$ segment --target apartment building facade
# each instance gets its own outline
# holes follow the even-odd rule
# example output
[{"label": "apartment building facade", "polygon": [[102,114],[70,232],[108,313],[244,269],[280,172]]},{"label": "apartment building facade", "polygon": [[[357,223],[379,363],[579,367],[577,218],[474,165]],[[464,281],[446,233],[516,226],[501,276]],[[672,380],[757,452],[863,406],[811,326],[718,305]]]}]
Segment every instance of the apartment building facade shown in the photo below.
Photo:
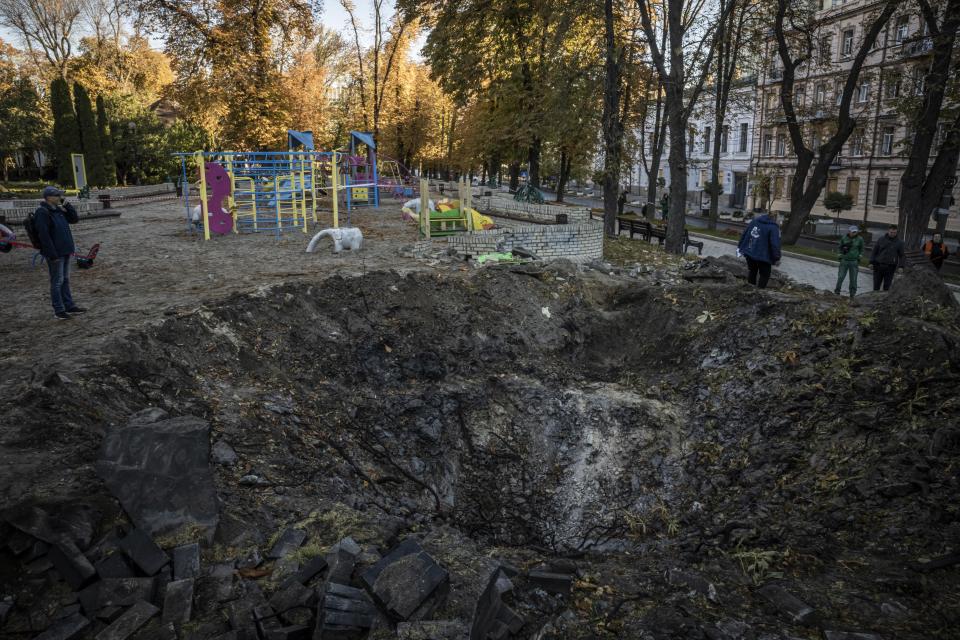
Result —
[{"label": "apartment building facade", "polygon": [[[755,146],[754,126],[756,90],[755,78],[743,79],[731,92],[721,135],[718,177],[723,189],[719,202],[721,210],[744,209],[752,206],[750,175]],[[696,211],[708,204],[709,199],[705,187],[711,179],[711,165],[715,140],[714,95],[708,90],[702,93],[699,102],[690,119],[687,141],[688,176],[687,181],[689,209]],[[640,161],[635,161],[632,182],[639,185],[639,193],[645,194],[651,178]],[[663,180],[667,186],[670,182],[670,170],[668,163],[670,139],[667,133],[657,177]],[[644,123],[644,142],[648,165],[653,153],[653,117]]]},{"label": "apartment building facade", "polygon": [[[827,183],[812,214],[832,216],[822,205],[826,193],[836,191],[850,194],[854,208],[841,214],[841,219],[872,225],[897,223],[899,208],[899,185],[909,154],[910,127],[902,113],[903,102],[911,96],[920,97],[925,89],[923,81],[932,51],[932,42],[919,15],[907,11],[914,5],[905,5],[904,11],[895,13],[881,32],[866,59],[850,106],[857,126],[830,169]],[[871,16],[881,4],[873,0],[825,0],[819,15],[819,27],[815,35],[815,56],[797,69],[793,101],[809,147],[816,149],[834,124],[843,90],[852,62],[868,30]],[[770,177],[770,202],[754,204],[788,212],[790,185],[797,165],[779,96],[782,72],[773,36],[766,45],[766,63],[757,78],[755,122],[757,128],[752,155],[752,175]],[[947,224],[948,230],[959,230],[956,205],[952,205]],[[942,126],[934,145],[934,154],[943,140]],[[956,187],[944,188],[949,195]]]}]

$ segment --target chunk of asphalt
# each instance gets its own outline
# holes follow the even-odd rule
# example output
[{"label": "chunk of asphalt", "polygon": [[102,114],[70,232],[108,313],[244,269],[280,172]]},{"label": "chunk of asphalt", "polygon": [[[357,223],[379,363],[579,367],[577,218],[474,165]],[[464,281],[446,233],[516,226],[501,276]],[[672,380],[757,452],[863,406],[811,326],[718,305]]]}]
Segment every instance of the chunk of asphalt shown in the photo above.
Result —
[{"label": "chunk of asphalt", "polygon": [[192,578],[197,578],[200,574],[200,566],[199,543],[192,543],[174,548],[172,552],[173,560],[173,580],[182,580]]},{"label": "chunk of asphalt", "polygon": [[101,632],[95,636],[95,640],[125,640],[134,634],[152,618],[160,612],[159,608],[146,601],[139,601],[131,607]]},{"label": "chunk of asphalt", "polygon": [[163,604],[162,623],[172,623],[176,625],[181,625],[191,620],[194,589],[194,578],[171,581],[167,586]]},{"label": "chunk of asphalt", "polygon": [[279,538],[268,553],[266,558],[275,560],[283,558],[300,548],[306,539],[307,535],[305,531],[299,529],[289,528]]},{"label": "chunk of asphalt", "polygon": [[71,541],[62,541],[51,548],[47,556],[53,565],[70,587],[76,591],[81,589],[96,579],[96,569]]}]

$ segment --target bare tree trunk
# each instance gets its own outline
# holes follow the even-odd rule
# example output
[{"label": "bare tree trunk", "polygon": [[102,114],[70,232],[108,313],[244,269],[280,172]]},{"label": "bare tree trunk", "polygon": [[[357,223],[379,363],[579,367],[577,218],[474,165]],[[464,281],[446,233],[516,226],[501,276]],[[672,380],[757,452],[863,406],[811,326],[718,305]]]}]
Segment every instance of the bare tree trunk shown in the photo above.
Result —
[{"label": "bare tree trunk", "polygon": [[510,191],[516,191],[519,186],[520,162],[512,162],[509,166],[509,172],[510,178],[509,187]]},{"label": "bare tree trunk", "polygon": [[616,237],[616,225],[618,190],[623,141],[623,134],[620,111],[621,91],[622,52],[618,51],[615,44],[613,0],[604,0],[605,32],[605,69],[604,96],[602,120],[605,153],[603,182],[604,232],[607,237]]},{"label": "bare tree trunk", "polygon": [[542,147],[542,140],[535,135],[528,150],[528,160],[529,184],[534,187],[540,188],[540,162]]},{"label": "bare tree trunk", "polygon": [[933,40],[932,62],[924,79],[925,92],[922,105],[914,125],[914,132],[907,166],[902,177],[899,218],[903,241],[908,249],[919,248],[933,209],[937,207],[944,190],[944,179],[955,174],[957,162],[957,145],[951,142],[960,128],[960,115],[950,124],[945,141],[938,150],[933,166],[928,174],[930,158],[953,62],[955,41],[960,24],[960,0],[948,0],[942,24],[938,25],[935,11],[926,0],[919,0],[923,15]]},{"label": "bare tree trunk", "polygon": [[569,177],[570,170],[572,165],[572,160],[566,149],[562,147],[560,158],[560,168],[557,186],[557,191],[555,201],[559,203],[564,202],[564,194]]},{"label": "bare tree trunk", "polygon": [[652,206],[645,207],[651,220],[655,215],[655,211],[659,186],[659,173],[667,131],[668,118],[664,108],[662,86],[658,86],[657,95],[656,111],[651,148],[651,159],[648,172],[647,204]]},{"label": "bare tree trunk", "polygon": [[841,97],[835,133],[821,146],[814,165],[815,154],[804,142],[801,121],[797,116],[793,103],[796,69],[811,58],[816,44],[810,37],[806,41],[806,49],[796,57],[791,55],[788,39],[796,29],[792,21],[792,0],[777,0],[777,12],[774,22],[774,34],[779,55],[783,65],[783,77],[781,83],[780,99],[797,162],[793,182],[790,186],[791,200],[789,213],[782,229],[783,244],[795,244],[810,213],[826,183],[830,166],[855,128],[856,120],[850,116],[850,106],[853,94],[859,83],[860,71],[880,31],[900,4],[899,0],[886,0],[880,11],[867,25],[860,45],[846,78]]}]

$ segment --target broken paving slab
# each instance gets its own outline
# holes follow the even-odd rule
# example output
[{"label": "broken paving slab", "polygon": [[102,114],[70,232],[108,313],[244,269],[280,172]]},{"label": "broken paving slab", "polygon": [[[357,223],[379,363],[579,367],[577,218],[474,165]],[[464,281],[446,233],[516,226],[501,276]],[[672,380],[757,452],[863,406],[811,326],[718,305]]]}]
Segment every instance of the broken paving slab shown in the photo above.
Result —
[{"label": "broken paving slab", "polygon": [[163,603],[162,622],[181,625],[191,620],[194,589],[194,578],[179,580],[174,580],[167,585]]},{"label": "broken paving slab", "polygon": [[50,550],[47,557],[70,587],[75,590],[79,590],[96,579],[96,570],[87,558],[81,552],[72,541],[66,540],[54,545]]},{"label": "broken paving slab", "polygon": [[758,592],[779,611],[795,622],[803,624],[815,621],[818,616],[816,610],[778,584],[768,584],[759,588]]},{"label": "broken paving slab", "polygon": [[314,590],[303,585],[298,582],[293,582],[293,584],[279,590],[269,599],[269,603],[275,612],[279,614],[298,607],[310,607],[314,604],[315,594]]},{"label": "broken paving slab", "polygon": [[500,637],[505,637],[512,629],[514,633],[522,627],[524,620],[502,601],[499,587],[502,578],[505,574],[502,568],[498,567],[491,574],[486,587],[478,599],[475,608],[469,636],[471,640],[487,640],[489,636]]},{"label": "broken paving slab", "polygon": [[169,556],[141,529],[135,529],[119,542],[120,548],[135,565],[147,576],[152,576],[158,573],[163,567],[169,563]]},{"label": "broken paving slab", "polygon": [[289,581],[293,580],[303,585],[306,585],[326,569],[328,565],[326,559],[322,556],[317,556],[307,561],[297,573],[290,577],[284,585],[288,587]]},{"label": "broken paving slab", "polygon": [[279,559],[283,558],[299,549],[306,539],[307,535],[305,531],[293,528],[289,528],[283,532],[266,556],[269,559]]},{"label": "broken paving slab", "polygon": [[375,607],[364,590],[328,581],[323,587],[317,609],[317,614],[314,639],[347,638],[361,634],[372,627],[376,613]]},{"label": "broken paving slab", "polygon": [[79,614],[75,614],[56,621],[42,633],[36,636],[34,640],[72,640],[81,636],[90,625],[90,621],[85,617]]},{"label": "broken paving slab", "polygon": [[108,578],[95,583],[80,592],[78,596],[84,611],[88,613],[98,612],[107,607],[128,607],[141,600],[152,601],[156,592],[156,579],[149,577],[138,577],[136,578]]},{"label": "broken paving slab", "polygon": [[67,504],[32,505],[13,508],[3,513],[3,519],[20,531],[49,544],[71,543],[80,549],[86,549],[92,544],[94,533],[100,524],[101,512],[87,504],[71,502]]},{"label": "broken paving slab", "polygon": [[125,612],[106,628],[95,636],[95,640],[125,640],[146,624],[149,620],[160,612],[159,608],[146,601],[139,601]]},{"label": "broken paving slab", "polygon": [[303,625],[292,625],[270,629],[265,633],[266,640],[310,640],[312,635],[310,627]]},{"label": "broken paving slab", "polygon": [[449,575],[416,541],[409,537],[361,575],[361,580],[377,602],[395,619],[408,620],[435,595],[443,596],[441,587],[449,585]]},{"label": "broken paving slab", "polygon": [[130,578],[135,577],[134,571],[121,552],[117,552],[112,554],[95,564],[95,569],[100,578]]},{"label": "broken paving slab", "polygon": [[199,577],[200,573],[200,564],[199,543],[192,543],[186,545],[178,546],[172,550],[173,562],[173,580],[180,580]]},{"label": "broken paving slab", "polygon": [[670,585],[685,587],[694,592],[709,599],[712,602],[719,602],[715,585],[702,576],[693,572],[676,569],[670,569],[667,573],[667,580]]},{"label": "broken paving slab", "polygon": [[148,422],[134,418],[127,425],[111,429],[104,438],[97,466],[98,473],[136,525],[152,536],[172,533],[187,527],[197,527],[204,531],[208,542],[212,540],[218,521],[218,506],[213,476],[209,460],[209,423],[196,417],[187,416]]}]

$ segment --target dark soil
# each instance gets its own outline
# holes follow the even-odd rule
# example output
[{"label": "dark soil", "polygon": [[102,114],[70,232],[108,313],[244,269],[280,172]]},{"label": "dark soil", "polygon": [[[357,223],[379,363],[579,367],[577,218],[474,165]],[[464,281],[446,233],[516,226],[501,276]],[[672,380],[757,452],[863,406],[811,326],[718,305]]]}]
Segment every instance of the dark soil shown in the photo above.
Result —
[{"label": "dark soil", "polygon": [[[6,505],[91,503],[102,512],[102,529],[123,518],[93,468],[103,433],[147,406],[210,420],[214,442],[228,442],[240,456],[237,464],[215,467],[222,525],[204,560],[241,557],[292,524],[308,530],[310,544],[325,548],[346,535],[380,552],[413,535],[453,575],[450,599],[433,618],[469,620],[482,577],[495,560],[521,569],[542,566],[579,576],[569,597],[549,594],[521,578],[507,600],[526,621],[517,638],[820,638],[825,631],[873,632],[884,638],[955,638],[960,624],[960,572],[952,559],[960,540],[957,465],[960,460],[960,332],[955,311],[910,300],[867,299],[856,306],[807,293],[757,292],[721,270],[688,270],[690,280],[667,285],[656,278],[555,264],[400,274],[388,272],[287,283],[255,294],[238,294],[123,337],[107,347],[102,362],[73,376],[49,375],[0,407],[7,425],[5,461],[23,460],[15,474],[4,474]],[[24,611],[46,588],[7,568],[0,576],[0,593],[17,593]],[[779,585],[816,610],[801,621],[792,620],[769,586]],[[30,637],[23,613],[8,622],[9,637]],[[201,605],[194,638],[219,612]],[[36,450],[46,450],[44,467],[29,464]],[[267,577],[256,577],[266,591],[277,587]],[[370,637],[396,637],[385,628]]]}]

